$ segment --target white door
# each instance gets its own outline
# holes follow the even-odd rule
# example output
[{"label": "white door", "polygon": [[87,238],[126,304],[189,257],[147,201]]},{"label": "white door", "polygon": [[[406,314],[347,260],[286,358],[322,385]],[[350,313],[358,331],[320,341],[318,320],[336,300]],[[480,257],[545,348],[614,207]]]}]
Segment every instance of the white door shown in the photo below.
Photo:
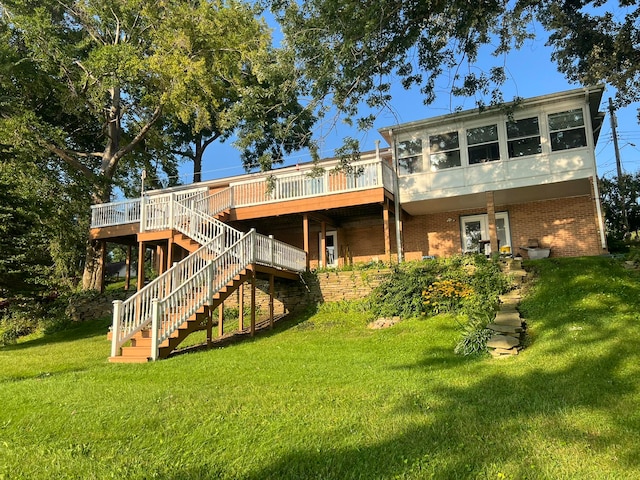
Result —
[{"label": "white door", "polygon": [[462,249],[463,253],[471,252],[478,253],[486,253],[486,247],[489,240],[488,229],[488,215],[474,215],[461,218],[461,227]]},{"label": "white door", "polygon": [[[464,253],[469,252],[475,252],[489,255],[491,252],[489,240],[488,215],[483,214],[461,217],[461,228],[462,250]],[[510,232],[508,216],[507,212],[496,213],[496,231],[499,247],[511,247]]]},{"label": "white door", "polygon": [[[327,264],[323,267],[338,267],[338,258],[337,231],[327,231],[325,239],[326,259]],[[319,235],[319,258],[321,264],[322,262],[322,251],[321,232]]]}]

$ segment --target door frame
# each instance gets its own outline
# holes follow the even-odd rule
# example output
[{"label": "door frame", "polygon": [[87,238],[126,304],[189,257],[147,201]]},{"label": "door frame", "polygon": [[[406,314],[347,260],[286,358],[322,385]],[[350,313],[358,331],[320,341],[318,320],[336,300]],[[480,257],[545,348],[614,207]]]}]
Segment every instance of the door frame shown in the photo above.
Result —
[{"label": "door frame", "polygon": [[[324,268],[338,267],[338,237],[337,230],[329,230],[325,232],[325,246],[326,244],[326,238],[331,237],[333,238],[333,262],[329,263],[329,255],[327,251],[327,265],[320,265]],[[319,264],[322,264],[322,254],[321,250],[322,246],[322,232],[318,232],[318,254]]]}]

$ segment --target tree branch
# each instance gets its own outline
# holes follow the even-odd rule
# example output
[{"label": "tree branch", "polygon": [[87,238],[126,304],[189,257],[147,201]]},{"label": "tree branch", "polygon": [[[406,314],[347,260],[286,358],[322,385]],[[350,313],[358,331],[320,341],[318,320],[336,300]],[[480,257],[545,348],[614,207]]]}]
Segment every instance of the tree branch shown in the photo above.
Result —
[{"label": "tree branch", "polygon": [[[95,182],[96,176],[94,172],[89,168],[85,165],[80,162],[70,154],[64,150],[52,144],[45,142],[44,146],[46,149],[60,158],[66,163],[73,168],[78,171],[86,178],[92,182]],[[99,154],[86,154],[81,156],[99,156]]]},{"label": "tree branch", "polygon": [[104,172],[107,178],[111,178],[115,170],[120,159],[125,155],[133,150],[137,144],[141,142],[145,137],[150,128],[158,121],[161,116],[162,110],[162,105],[158,105],[146,125],[144,125],[135,137],[125,146],[116,152],[110,160],[107,167]]}]

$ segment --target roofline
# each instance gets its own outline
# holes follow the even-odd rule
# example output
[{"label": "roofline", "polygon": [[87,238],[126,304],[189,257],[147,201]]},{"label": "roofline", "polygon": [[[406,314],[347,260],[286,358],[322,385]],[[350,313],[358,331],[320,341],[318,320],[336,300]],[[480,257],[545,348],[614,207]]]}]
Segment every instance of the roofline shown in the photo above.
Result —
[{"label": "roofline", "polygon": [[392,133],[400,133],[420,127],[424,127],[443,122],[449,122],[455,120],[461,120],[469,117],[493,113],[506,107],[515,106],[519,108],[531,107],[540,104],[567,99],[572,97],[583,96],[587,95],[592,114],[598,111],[599,105],[604,92],[604,85],[585,87],[542,95],[534,97],[506,102],[502,104],[488,107],[481,112],[479,108],[475,108],[415,121],[395,125],[381,128],[378,131],[390,145]]}]

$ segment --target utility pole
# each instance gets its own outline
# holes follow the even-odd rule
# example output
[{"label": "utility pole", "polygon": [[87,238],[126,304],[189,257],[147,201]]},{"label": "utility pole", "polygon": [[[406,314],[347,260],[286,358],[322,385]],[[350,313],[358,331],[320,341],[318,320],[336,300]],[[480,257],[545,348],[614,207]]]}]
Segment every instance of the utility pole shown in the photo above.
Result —
[{"label": "utility pole", "polygon": [[617,120],[615,114],[615,109],[611,98],[609,98],[609,107],[611,127],[616,161],[617,173],[617,181],[621,202],[620,206],[623,218],[624,234],[625,238],[629,235],[630,231],[627,211],[626,206],[626,199],[623,190],[624,185],[622,168],[619,148],[616,128],[617,126]]}]

